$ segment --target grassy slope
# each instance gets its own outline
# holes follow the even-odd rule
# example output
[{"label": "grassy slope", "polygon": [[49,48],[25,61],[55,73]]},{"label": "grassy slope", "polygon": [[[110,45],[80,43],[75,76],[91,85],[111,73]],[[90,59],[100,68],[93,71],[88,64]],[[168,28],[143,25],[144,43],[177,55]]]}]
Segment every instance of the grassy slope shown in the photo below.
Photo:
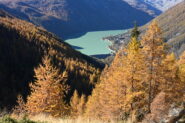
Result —
[{"label": "grassy slope", "polygon": [[[5,116],[1,118],[0,119],[0,123],[108,123],[106,122],[96,120],[92,120],[81,118],[74,119],[70,119],[66,118],[67,119],[62,118],[64,119],[60,118],[55,118],[42,115],[37,115],[37,116],[30,118],[13,118],[9,116]],[[123,123],[122,121],[118,122],[120,121],[111,121],[111,123]],[[126,121],[128,122],[123,122],[126,123],[133,123],[130,121]]]}]

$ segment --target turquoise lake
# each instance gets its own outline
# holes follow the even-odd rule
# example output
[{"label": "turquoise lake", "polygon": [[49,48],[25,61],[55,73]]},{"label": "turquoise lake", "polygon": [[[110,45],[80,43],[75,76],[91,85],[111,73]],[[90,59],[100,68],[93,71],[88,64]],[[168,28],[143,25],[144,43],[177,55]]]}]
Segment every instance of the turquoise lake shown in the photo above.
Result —
[{"label": "turquoise lake", "polygon": [[82,36],[77,38],[71,39],[66,40],[66,42],[73,46],[75,49],[83,53],[83,54],[90,55],[95,55],[106,54],[110,54],[111,52],[111,51],[108,46],[112,43],[106,40],[101,39],[108,36],[112,36],[126,32],[126,30],[112,30],[110,31],[101,31],[89,32]]}]

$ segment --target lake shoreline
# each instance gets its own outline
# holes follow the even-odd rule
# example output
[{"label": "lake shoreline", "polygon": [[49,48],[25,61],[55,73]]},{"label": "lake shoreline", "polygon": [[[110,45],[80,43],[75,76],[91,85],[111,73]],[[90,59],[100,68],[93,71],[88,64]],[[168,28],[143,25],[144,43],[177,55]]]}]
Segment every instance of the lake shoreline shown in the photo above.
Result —
[{"label": "lake shoreline", "polygon": [[[115,52],[111,47],[113,43],[109,40],[106,39],[106,37],[118,35],[123,33],[127,31],[125,30],[111,30],[107,31],[102,31],[88,32],[84,35],[80,37],[76,38],[72,38],[72,39],[65,40],[65,42],[70,44],[74,49],[79,51],[83,53],[84,54],[91,56],[98,56],[103,54],[104,55],[110,54],[110,55],[114,53]],[[76,48],[74,47],[78,47],[78,49]]]}]

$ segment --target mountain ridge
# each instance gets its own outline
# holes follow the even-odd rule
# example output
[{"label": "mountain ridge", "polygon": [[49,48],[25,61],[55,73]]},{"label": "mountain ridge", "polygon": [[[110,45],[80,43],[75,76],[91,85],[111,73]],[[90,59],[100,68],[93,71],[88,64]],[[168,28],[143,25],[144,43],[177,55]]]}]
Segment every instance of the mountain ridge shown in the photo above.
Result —
[{"label": "mountain ridge", "polygon": [[[138,9],[131,6],[126,2],[122,0],[100,0],[94,1],[82,0],[79,2],[75,2],[71,0],[54,0],[50,1],[40,0],[17,0],[15,1],[1,1],[0,8],[4,9],[13,15],[21,19],[26,20],[35,24],[43,27],[49,31],[55,33],[56,35],[65,39],[68,37],[72,36],[77,33],[84,33],[90,31],[102,31],[107,30],[126,29],[132,27],[134,21],[137,21],[139,25],[142,25],[154,18],[150,15],[148,13]],[[136,14],[138,16],[132,16]],[[159,13],[154,14],[158,15]]]},{"label": "mountain ridge", "polygon": [[165,11],[177,4],[183,1],[184,0],[142,0],[146,3],[149,4],[154,7],[157,8],[162,11]]},{"label": "mountain ridge", "polygon": [[[178,4],[172,8],[168,10],[164,13],[159,16],[155,19],[159,24],[164,34],[165,41],[172,47],[172,51],[173,51],[179,56],[185,49],[185,1]],[[113,42],[113,45],[110,47],[114,50],[117,50],[121,47],[126,45],[128,43],[130,36],[131,33],[130,30],[128,32],[120,35],[114,36],[112,36],[105,38]],[[145,31],[149,23],[139,28],[141,32],[141,36]]]}]

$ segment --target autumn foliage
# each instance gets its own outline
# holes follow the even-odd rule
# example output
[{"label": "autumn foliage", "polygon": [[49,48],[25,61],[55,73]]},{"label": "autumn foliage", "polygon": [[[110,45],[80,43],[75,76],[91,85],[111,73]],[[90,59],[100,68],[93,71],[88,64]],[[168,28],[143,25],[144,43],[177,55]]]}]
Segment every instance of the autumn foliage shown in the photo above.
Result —
[{"label": "autumn foliage", "polygon": [[99,84],[97,84],[92,94],[89,98],[87,105],[86,114],[87,117],[109,121],[114,120],[126,120],[130,120],[133,122],[137,122],[142,120],[149,113],[154,112],[158,112],[154,108],[159,102],[155,100],[160,100],[160,94],[157,99],[156,96],[162,92],[165,97],[165,101],[170,102],[167,104],[178,103],[183,103],[184,89],[185,89],[184,76],[185,66],[184,55],[180,58],[179,62],[173,53],[169,53],[168,46],[164,41],[162,36],[162,32],[155,20],[148,26],[148,29],[144,35],[140,38],[137,37],[139,33],[135,27],[132,33],[138,33],[136,34],[132,34],[131,40],[126,47],[125,47],[118,52],[111,66],[105,69],[101,77]]},{"label": "autumn foliage", "polygon": [[79,116],[83,116],[84,112],[86,107],[85,108],[86,104],[86,99],[85,95],[83,95],[79,96],[78,91],[77,93],[76,89],[71,99],[70,103],[71,111],[71,115],[70,113],[71,117],[76,118],[81,117]]},{"label": "autumn foliage", "polygon": [[35,76],[36,80],[35,82],[30,84],[31,91],[31,95],[29,96],[28,97],[26,105],[26,108],[28,112],[30,115],[34,115],[38,114],[43,113],[49,114],[56,117],[64,115],[67,110],[67,107],[64,100],[65,96],[66,91],[67,93],[68,88],[65,83],[65,80],[67,76],[67,73],[64,71],[63,73],[59,73],[61,72],[51,64],[51,61],[49,57],[47,55],[43,60],[43,64],[39,65],[39,67],[35,69]]},{"label": "autumn foliage", "polygon": [[[175,54],[170,52],[168,45],[163,41],[162,32],[155,20],[148,27],[148,29],[145,34],[140,37],[137,27],[134,28],[132,36],[128,45],[122,48],[116,55],[114,60],[110,66],[106,66],[101,76],[99,82],[96,73],[91,73],[90,81],[98,81],[93,90],[92,94],[88,97],[78,91],[79,90],[72,91],[70,100],[67,102],[64,100],[69,89],[66,83],[67,74],[66,70],[62,71],[53,66],[52,61],[49,56],[44,57],[42,63],[35,70],[35,82],[30,84],[31,93],[28,97],[25,106],[26,111],[30,115],[36,115],[42,113],[58,117],[62,117],[67,115],[74,119],[80,117],[108,122],[115,121],[117,122],[122,121],[129,121],[133,123],[141,122],[146,123],[152,122],[154,121],[159,122],[167,116],[171,105],[181,105],[185,100],[184,89],[185,91],[185,53],[178,59]],[[85,74],[85,70],[80,70],[80,74]],[[76,68],[70,67],[71,70]]]},{"label": "autumn foliage", "polygon": [[126,48],[122,51],[119,52],[116,56],[114,61],[111,66],[106,70],[104,72],[102,76],[99,84],[95,88],[91,97],[89,97],[89,101],[87,104],[87,111],[86,113],[87,117],[92,117],[99,118],[103,120],[114,120],[127,119],[129,115],[133,115],[137,113],[136,108],[137,107],[141,109],[141,105],[144,105],[146,101],[145,96],[145,89],[143,85],[145,84],[145,80],[143,77],[145,73],[145,70],[144,57],[142,53],[140,40],[139,42],[136,37],[132,37],[130,42]]}]

